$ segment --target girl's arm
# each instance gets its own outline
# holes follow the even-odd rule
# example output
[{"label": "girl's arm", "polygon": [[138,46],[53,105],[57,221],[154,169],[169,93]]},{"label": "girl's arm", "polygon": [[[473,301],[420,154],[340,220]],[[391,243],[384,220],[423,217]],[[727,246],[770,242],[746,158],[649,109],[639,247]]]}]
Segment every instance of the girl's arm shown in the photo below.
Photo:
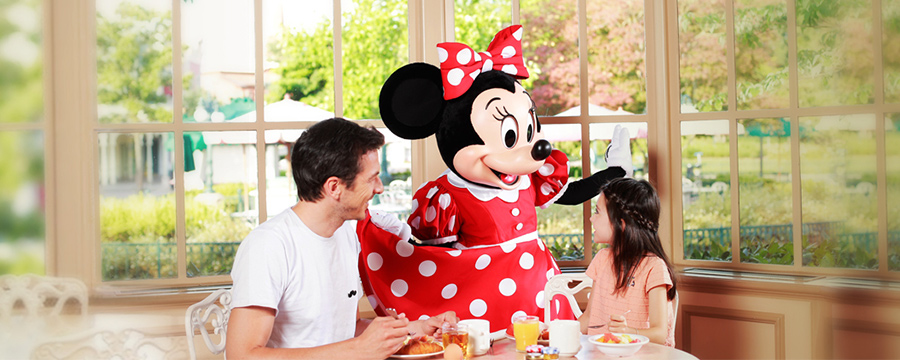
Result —
[{"label": "girl's arm", "polygon": [[587,334],[589,324],[590,320],[590,315],[592,306],[592,300],[588,302],[588,303],[583,313],[578,319],[580,324],[581,334]]},{"label": "girl's arm", "polygon": [[654,288],[648,292],[649,304],[649,311],[650,329],[635,329],[630,327],[626,327],[627,332],[647,336],[651,342],[659,344],[665,344],[668,335],[667,292],[666,286],[662,285]]}]

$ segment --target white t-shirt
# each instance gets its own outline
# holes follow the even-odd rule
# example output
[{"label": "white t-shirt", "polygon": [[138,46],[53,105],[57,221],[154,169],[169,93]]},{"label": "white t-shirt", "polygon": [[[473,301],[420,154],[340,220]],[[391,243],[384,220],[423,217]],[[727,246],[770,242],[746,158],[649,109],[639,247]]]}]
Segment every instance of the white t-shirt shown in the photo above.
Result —
[{"label": "white t-shirt", "polygon": [[275,321],[267,346],[277,348],[294,348],[319,346],[345,340],[354,337],[359,293],[358,257],[360,250],[356,229],[356,221],[347,221],[329,238],[324,238],[311,231],[290,208],[255,228],[243,241],[237,252],[231,274],[233,281],[233,307],[261,306],[277,310]]}]

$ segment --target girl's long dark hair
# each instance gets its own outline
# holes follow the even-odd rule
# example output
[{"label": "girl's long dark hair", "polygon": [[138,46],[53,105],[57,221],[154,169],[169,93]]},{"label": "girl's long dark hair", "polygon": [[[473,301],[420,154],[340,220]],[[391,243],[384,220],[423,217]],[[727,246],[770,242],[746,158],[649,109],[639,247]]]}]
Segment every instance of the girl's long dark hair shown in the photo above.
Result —
[{"label": "girl's long dark hair", "polygon": [[629,178],[617,178],[604,185],[601,192],[606,198],[606,209],[613,228],[614,238],[610,245],[613,256],[612,264],[616,277],[615,293],[624,293],[628,286],[639,264],[648,253],[654,254],[664,261],[672,281],[672,286],[667,292],[667,298],[672,301],[676,294],[676,279],[673,266],[664,252],[658,233],[660,210],[660,200],[654,187],[647,180],[637,180]]}]

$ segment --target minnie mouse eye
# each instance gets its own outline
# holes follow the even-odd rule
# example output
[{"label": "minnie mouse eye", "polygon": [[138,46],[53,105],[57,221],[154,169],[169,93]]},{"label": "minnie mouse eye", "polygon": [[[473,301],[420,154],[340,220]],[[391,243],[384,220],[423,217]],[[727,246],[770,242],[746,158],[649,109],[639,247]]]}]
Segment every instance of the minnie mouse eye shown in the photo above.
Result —
[{"label": "minnie mouse eye", "polygon": [[503,136],[503,140],[506,147],[511,148],[516,145],[518,137],[518,126],[516,120],[511,116],[507,116],[503,118],[501,125],[501,136]]},{"label": "minnie mouse eye", "polygon": [[527,127],[526,132],[526,138],[529,143],[533,140],[534,134],[533,127],[530,123]]}]

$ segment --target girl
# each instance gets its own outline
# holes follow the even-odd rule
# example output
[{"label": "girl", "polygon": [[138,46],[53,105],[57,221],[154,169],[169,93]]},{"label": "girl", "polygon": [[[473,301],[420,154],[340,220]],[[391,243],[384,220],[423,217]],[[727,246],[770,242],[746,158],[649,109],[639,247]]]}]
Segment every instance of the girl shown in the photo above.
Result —
[{"label": "girl", "polygon": [[611,181],[602,188],[594,213],[590,218],[593,228],[593,241],[610,245],[596,254],[586,272],[593,282],[590,304],[580,319],[582,330],[590,335],[608,332],[630,333],[647,336],[652,342],[674,347],[674,340],[676,288],[673,267],[666,256],[657,233],[660,210],[660,201],[653,186],[647,181],[628,178],[619,178]]}]

